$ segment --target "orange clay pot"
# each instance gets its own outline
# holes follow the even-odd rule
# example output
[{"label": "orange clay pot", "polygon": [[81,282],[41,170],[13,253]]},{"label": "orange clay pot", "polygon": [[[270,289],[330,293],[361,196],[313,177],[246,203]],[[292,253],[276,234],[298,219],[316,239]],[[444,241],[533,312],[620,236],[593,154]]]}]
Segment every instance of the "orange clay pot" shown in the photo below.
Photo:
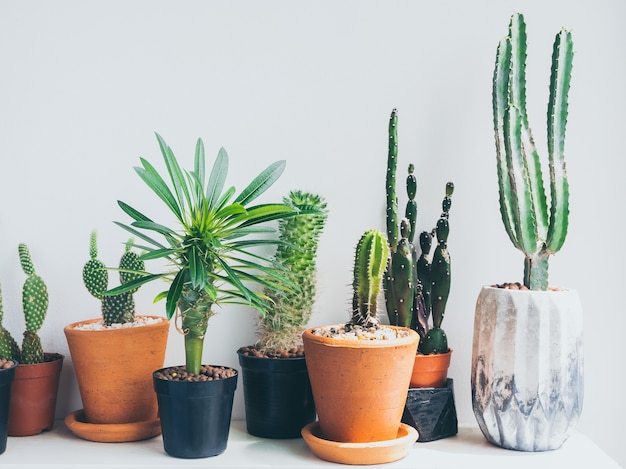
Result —
[{"label": "orange clay pot", "polygon": [[373,442],[396,439],[400,426],[419,338],[416,332],[405,328],[410,334],[406,337],[389,340],[355,340],[331,338],[316,336],[308,329],[303,334],[306,361],[319,420],[321,436],[329,440],[348,443]]},{"label": "orange clay pot", "polygon": [[46,361],[42,363],[32,364],[20,364],[16,367],[11,396],[8,426],[8,436],[30,436],[38,434],[53,427],[57,399],[59,379],[64,359],[64,355],[53,353],[45,353]]},{"label": "orange clay pot", "polygon": [[452,353],[453,349],[449,349],[447,353],[443,354],[433,354],[429,355],[417,354],[415,357],[413,371],[411,376],[410,385],[411,388],[437,388],[445,386]]},{"label": "orange clay pot", "polygon": [[164,318],[152,316],[161,319],[159,323],[130,328],[99,330],[78,330],[73,327],[79,324],[99,322],[100,318],[71,324],[64,328],[84,409],[85,422],[96,424],[119,424],[148,421],[157,418],[157,401],[152,382],[152,372],[163,367],[169,327],[168,321]]}]

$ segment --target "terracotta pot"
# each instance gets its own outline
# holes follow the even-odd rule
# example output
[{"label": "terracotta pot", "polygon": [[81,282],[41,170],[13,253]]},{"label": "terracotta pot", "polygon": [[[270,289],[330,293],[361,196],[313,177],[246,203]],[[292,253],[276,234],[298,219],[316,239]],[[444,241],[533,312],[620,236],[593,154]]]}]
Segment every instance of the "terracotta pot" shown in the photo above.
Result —
[{"label": "terracotta pot", "polygon": [[410,384],[410,388],[439,388],[445,386],[452,353],[453,349],[449,349],[448,353],[442,354],[436,354],[426,355],[418,354],[415,356],[413,370],[411,377]]},{"label": "terracotta pot", "polygon": [[407,337],[389,340],[356,340],[329,338],[313,335],[310,329],[303,333],[305,356],[322,435],[327,440],[352,443],[391,440],[397,437],[406,400],[419,337],[415,331],[404,329],[409,333]]},{"label": "terracotta pot", "polygon": [[162,367],[164,362],[169,325],[165,318],[149,316],[162,322],[136,327],[100,330],[80,330],[73,328],[79,324],[98,322],[100,318],[71,324],[64,328],[84,409],[85,420],[90,423],[101,424],[119,424],[146,421],[157,418],[157,402],[152,383],[152,372]]},{"label": "terracotta pot", "polygon": [[16,367],[11,396],[8,429],[8,436],[29,436],[38,434],[53,427],[57,399],[59,379],[64,359],[64,355],[53,353],[45,353],[46,361],[36,364],[21,364]]}]

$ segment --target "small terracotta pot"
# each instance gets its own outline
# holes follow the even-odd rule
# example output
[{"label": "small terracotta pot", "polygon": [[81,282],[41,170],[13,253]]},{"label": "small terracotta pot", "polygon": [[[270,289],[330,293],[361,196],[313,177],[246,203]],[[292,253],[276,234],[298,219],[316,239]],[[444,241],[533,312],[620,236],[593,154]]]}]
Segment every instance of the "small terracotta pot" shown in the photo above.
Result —
[{"label": "small terracotta pot", "polygon": [[419,337],[415,331],[404,329],[409,332],[407,337],[389,340],[356,340],[329,338],[313,335],[310,328],[303,335],[306,361],[319,420],[321,435],[328,440],[353,443],[391,440],[397,437],[406,400]]},{"label": "small terracotta pot", "polygon": [[118,424],[147,421],[157,418],[158,406],[152,383],[152,372],[163,366],[169,327],[169,322],[164,318],[153,316],[146,316],[163,320],[158,323],[136,327],[100,330],[79,330],[74,327],[79,324],[98,322],[100,318],[71,324],[64,328],[84,409],[85,421],[95,424]]},{"label": "small terracotta pot", "polygon": [[16,369],[10,403],[10,408],[8,426],[8,436],[29,436],[38,434],[53,427],[58,390],[59,379],[64,359],[64,355],[53,353],[45,353],[46,361],[38,364],[19,364]]},{"label": "small terracotta pot", "polygon": [[442,354],[435,354],[427,355],[417,354],[415,357],[413,371],[411,376],[410,385],[411,388],[439,388],[445,386],[446,382],[453,349],[449,349],[448,353]]}]

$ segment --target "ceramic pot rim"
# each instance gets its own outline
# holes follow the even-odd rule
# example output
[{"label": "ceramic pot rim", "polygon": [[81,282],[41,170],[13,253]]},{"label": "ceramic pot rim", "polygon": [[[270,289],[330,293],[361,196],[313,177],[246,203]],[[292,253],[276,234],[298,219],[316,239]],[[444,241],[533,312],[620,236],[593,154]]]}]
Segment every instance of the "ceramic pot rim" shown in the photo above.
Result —
[{"label": "ceramic pot rim", "polygon": [[537,295],[558,294],[577,294],[576,290],[565,287],[557,287],[551,286],[549,290],[520,290],[501,288],[496,287],[489,285],[483,285],[481,290],[492,291],[498,291],[505,292],[513,294],[533,294]]},{"label": "ceramic pot rim", "polygon": [[86,329],[76,329],[77,326],[85,324],[92,324],[101,321],[103,317],[101,317],[78,321],[67,325],[63,328],[65,333],[73,333],[77,334],[84,333],[114,333],[112,332],[122,333],[139,329],[158,327],[162,327],[165,323],[169,328],[169,321],[164,316],[148,315],[136,315],[137,318],[161,319],[161,321],[150,324],[146,324],[139,327],[116,328],[112,329],[102,329],[98,330]]},{"label": "ceramic pot rim", "polygon": [[407,331],[408,335],[405,337],[400,337],[392,339],[378,340],[364,340],[344,339],[336,338],[314,335],[311,330],[330,326],[321,326],[310,328],[304,331],[303,338],[311,342],[325,345],[331,347],[356,348],[383,348],[393,346],[410,345],[419,341],[419,335],[413,330],[409,328],[387,325],[382,326]]}]

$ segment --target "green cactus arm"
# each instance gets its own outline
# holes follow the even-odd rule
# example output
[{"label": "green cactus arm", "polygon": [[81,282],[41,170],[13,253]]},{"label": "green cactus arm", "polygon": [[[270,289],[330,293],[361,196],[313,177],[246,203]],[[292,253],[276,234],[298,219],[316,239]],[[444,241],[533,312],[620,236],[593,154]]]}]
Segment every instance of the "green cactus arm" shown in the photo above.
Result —
[{"label": "green cactus arm", "polygon": [[440,328],[445,314],[445,310],[451,286],[451,261],[447,246],[447,239],[449,228],[448,219],[442,218],[438,220],[436,229],[438,241],[433,257],[431,268],[431,283],[432,287],[431,294],[432,308],[433,328]]},{"label": "green cactus arm", "polygon": [[550,80],[550,91],[548,107],[548,145],[551,199],[550,220],[546,242],[546,250],[552,253],[556,252],[562,247],[567,233],[569,212],[569,187],[564,156],[565,135],[568,111],[568,95],[570,84],[573,59],[573,43],[571,32],[563,30],[555,37],[552,59],[552,68]]},{"label": "green cactus arm", "polygon": [[505,111],[504,126],[505,148],[507,165],[509,170],[504,177],[509,178],[510,192],[505,193],[506,203],[511,207],[518,248],[526,254],[537,252],[538,247],[538,237],[535,211],[533,209],[533,194],[521,137],[522,129],[521,117],[516,107],[510,107]]},{"label": "green cactus arm", "polygon": [[46,316],[49,302],[49,297],[47,287],[42,278],[36,274],[28,248],[25,243],[20,243],[18,247],[20,262],[23,270],[28,276],[24,283],[22,291],[22,299],[23,309],[25,317],[26,330],[34,334],[40,329]]},{"label": "green cactus arm", "polygon": [[413,285],[413,273],[412,258],[409,244],[407,239],[403,237],[399,240],[396,252],[392,254],[392,265],[393,279],[392,286],[396,309],[396,325],[403,327],[410,327],[412,320],[414,296]]},{"label": "green cactus arm", "polygon": [[520,114],[522,125],[522,143],[527,156],[525,159],[532,193],[532,200],[537,233],[539,238],[545,240],[548,227],[548,217],[547,202],[542,173],[540,160],[528,121],[526,102],[526,67],[527,41],[526,26],[523,15],[518,13],[511,17],[509,29],[509,38],[511,45],[511,62],[510,69],[511,77],[509,81],[509,103],[515,106]]},{"label": "green cactus arm", "polygon": [[2,292],[0,287],[0,358],[20,361],[21,359],[20,348],[16,341],[9,332],[2,326],[3,314]]},{"label": "green cactus arm", "polygon": [[407,237],[410,243],[413,243],[414,239],[417,215],[417,203],[415,199],[417,188],[417,181],[414,172],[414,164],[409,164],[408,173],[406,183],[407,193],[408,199],[405,211],[405,216],[409,222],[410,230]]},{"label": "green cactus arm", "polygon": [[396,185],[396,175],[398,151],[397,128],[397,110],[393,109],[390,116],[388,134],[389,132],[387,169],[386,178],[386,223],[388,242],[391,253],[395,253],[398,242],[398,228],[399,222],[398,215]]}]

